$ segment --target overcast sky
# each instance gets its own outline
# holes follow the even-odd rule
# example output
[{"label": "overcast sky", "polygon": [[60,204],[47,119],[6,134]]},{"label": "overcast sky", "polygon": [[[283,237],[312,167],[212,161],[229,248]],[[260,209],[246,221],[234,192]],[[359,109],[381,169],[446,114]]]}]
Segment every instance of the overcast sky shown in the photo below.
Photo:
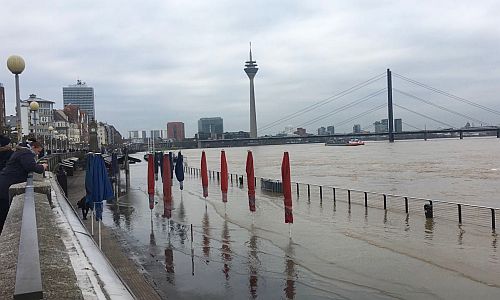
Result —
[{"label": "overcast sky", "polygon": [[[21,95],[25,100],[31,92],[42,98],[55,101],[57,108],[62,108],[62,87],[74,83],[80,78],[95,89],[96,119],[115,125],[125,137],[128,130],[149,129],[164,129],[168,121],[181,121],[185,123],[187,137],[194,135],[199,117],[223,117],[225,131],[249,130],[249,81],[243,70],[252,40],[253,56],[259,66],[255,81],[257,117],[259,135],[282,131],[286,125],[299,126],[306,123],[308,132],[315,132],[319,126],[336,125],[336,132],[351,131],[353,124],[358,123],[369,130],[374,121],[386,117],[387,109],[383,108],[355,120],[347,120],[387,101],[387,94],[383,93],[361,104],[332,115],[324,115],[354,101],[386,87],[385,77],[353,93],[262,132],[265,125],[383,73],[388,67],[394,72],[496,110],[500,112],[500,1],[277,1],[267,0],[245,1],[131,0],[25,1],[3,1],[0,8],[0,58],[4,67],[0,69],[0,81],[6,89],[7,113],[15,113],[14,77],[5,67],[8,55],[17,54],[23,56],[27,66],[21,77]],[[450,125],[463,126],[466,122],[500,124],[500,115],[469,106],[393,77],[394,88],[395,117],[403,118],[403,122],[418,128],[437,128],[446,126],[401,108],[405,108],[422,113]],[[399,90],[471,117],[471,119],[444,111],[407,96]],[[323,114],[325,119],[313,121]]]}]

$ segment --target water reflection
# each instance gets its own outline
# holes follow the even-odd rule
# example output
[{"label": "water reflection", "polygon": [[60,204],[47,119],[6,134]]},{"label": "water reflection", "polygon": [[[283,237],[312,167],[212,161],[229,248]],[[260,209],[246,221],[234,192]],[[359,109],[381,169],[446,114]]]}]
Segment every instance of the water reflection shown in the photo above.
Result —
[{"label": "water reflection", "polygon": [[457,237],[458,238],[457,241],[458,245],[461,246],[463,245],[463,236],[465,232],[465,230],[461,227],[463,226],[459,224],[458,227],[459,231]]},{"label": "water reflection", "polygon": [[224,263],[223,270],[223,272],[225,276],[226,281],[229,280],[229,274],[231,265],[230,263],[232,259],[232,251],[230,247],[230,238],[228,226],[228,223],[226,219],[224,219],[222,234],[221,256]]},{"label": "water reflection", "polygon": [[153,223],[153,218],[151,213],[150,224],[150,245],[152,246],[156,246],[155,236],[154,232]]},{"label": "water reflection", "polygon": [[405,221],[405,229],[403,230],[408,231],[410,230],[409,218],[409,214],[406,214]]},{"label": "water reflection", "polygon": [[130,230],[131,226],[132,215],[135,209],[131,206],[127,206],[121,205],[118,203],[112,205],[108,205],[108,208],[111,210],[112,214],[113,221],[116,227],[121,227],[121,225],[122,215],[125,222],[125,226],[127,230]]},{"label": "water reflection", "polygon": [[294,255],[294,251],[291,239],[285,253],[285,275],[286,279],[285,286],[284,290],[286,299],[294,299],[296,293],[295,290],[295,280],[297,276],[295,268],[295,263],[293,259]]},{"label": "water reflection", "polygon": [[257,244],[257,236],[254,235],[252,230],[252,234],[249,241],[249,263],[248,261],[249,267],[249,284],[250,294],[253,299],[257,298],[258,277],[258,273],[260,261],[257,255],[258,251]]},{"label": "water reflection", "polygon": [[207,210],[207,207],[205,207],[205,212],[202,221],[203,240],[202,243],[203,244],[202,249],[204,256],[208,259],[206,260],[207,264],[209,262],[210,250],[210,230],[209,226],[210,226],[209,222],[209,218]]},{"label": "water reflection", "polygon": [[186,226],[184,225],[186,221],[185,222],[186,213],[184,203],[183,204],[182,191],[181,194],[181,200],[179,204],[179,208],[177,211],[177,216],[180,223],[176,224],[176,226],[177,232],[181,240],[181,244],[184,245],[186,238],[187,240]]},{"label": "water reflection", "polygon": [[435,223],[433,218],[426,218],[425,225],[425,234],[424,239],[428,240],[432,240],[433,236],[434,225]]},{"label": "water reflection", "polygon": [[167,281],[172,284],[175,284],[174,279],[175,279],[174,272],[174,271],[173,250],[170,241],[170,237],[169,235],[169,240],[164,252],[165,252],[165,267],[167,274]]}]

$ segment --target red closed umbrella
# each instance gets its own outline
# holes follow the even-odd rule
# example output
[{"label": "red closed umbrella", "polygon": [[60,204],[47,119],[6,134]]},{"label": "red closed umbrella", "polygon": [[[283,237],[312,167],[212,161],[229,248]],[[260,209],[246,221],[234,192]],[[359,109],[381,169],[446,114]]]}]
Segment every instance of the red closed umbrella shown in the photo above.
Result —
[{"label": "red closed umbrella", "polygon": [[247,154],[246,166],[247,182],[248,190],[249,208],[251,212],[255,212],[255,183],[254,170],[253,155],[251,151],[249,150]]},{"label": "red closed umbrella", "polygon": [[228,170],[226,158],[224,149],[221,152],[221,184],[222,200],[225,204],[227,201],[228,181]]},{"label": "red closed umbrella", "polygon": [[172,182],[170,171],[171,173],[170,164],[170,159],[168,154],[164,154],[163,157],[163,175],[162,179],[163,183],[163,189],[164,211],[164,216],[168,218],[171,218],[172,205],[172,193],[171,180]]},{"label": "red closed umbrella", "polygon": [[202,151],[201,164],[201,173],[202,181],[203,193],[203,197],[208,197],[208,172],[207,167],[206,156],[204,151]]},{"label": "red closed umbrella", "polygon": [[154,203],[155,185],[155,181],[154,162],[154,158],[153,154],[148,154],[148,174],[147,178],[148,182],[148,186],[149,204],[149,208],[152,210],[154,207]]},{"label": "red closed umbrella", "polygon": [[284,152],[281,170],[282,176],[282,185],[284,197],[285,219],[285,223],[293,223],[292,201],[291,182],[290,167],[289,156],[288,152]]}]

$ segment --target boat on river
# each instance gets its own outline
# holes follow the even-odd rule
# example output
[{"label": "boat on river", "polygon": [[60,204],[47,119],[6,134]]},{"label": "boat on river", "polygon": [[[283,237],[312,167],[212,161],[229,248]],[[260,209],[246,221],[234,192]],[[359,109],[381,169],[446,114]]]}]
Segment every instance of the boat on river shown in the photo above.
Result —
[{"label": "boat on river", "polygon": [[362,140],[358,139],[352,139],[348,140],[344,139],[330,139],[332,140],[328,140],[325,144],[327,146],[357,146],[364,145],[364,143]]}]

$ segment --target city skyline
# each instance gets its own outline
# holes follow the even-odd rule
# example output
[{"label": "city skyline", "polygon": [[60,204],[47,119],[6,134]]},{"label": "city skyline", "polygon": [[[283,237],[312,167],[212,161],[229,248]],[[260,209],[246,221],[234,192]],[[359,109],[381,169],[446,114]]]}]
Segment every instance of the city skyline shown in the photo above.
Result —
[{"label": "city skyline", "polygon": [[[16,53],[26,60],[26,69],[20,76],[21,98],[25,99],[31,94],[56,101],[56,106],[62,107],[62,87],[78,79],[86,81],[95,91],[95,109],[99,119],[115,125],[120,132],[126,133],[139,123],[141,128],[161,128],[170,120],[179,120],[185,124],[186,137],[195,135],[198,119],[215,115],[223,117],[226,131],[249,131],[248,78],[240,67],[248,57],[248,41],[252,41],[253,54],[265,68],[259,71],[255,84],[257,119],[259,135],[277,133],[286,126],[305,127],[311,133],[324,124],[335,125],[337,132],[351,131],[353,124],[370,124],[374,120],[386,118],[387,111],[381,110],[340,126],[336,124],[377,104],[386,102],[386,94],[379,95],[368,106],[346,111],[317,123],[300,126],[314,117],[306,115],[262,132],[265,125],[366,80],[391,68],[394,72],[500,111],[500,104],[496,99],[499,89],[500,74],[494,67],[499,61],[496,51],[499,45],[497,19],[495,13],[500,7],[495,1],[485,1],[475,5],[464,1],[446,1],[439,4],[386,2],[377,4],[361,0],[362,5],[340,2],[290,2],[286,6],[276,1],[260,1],[227,5],[226,1],[181,3],[174,1],[149,1],[138,13],[137,8],[112,1],[104,3],[93,1],[84,5],[71,3],[55,5],[52,1],[43,4],[33,1],[18,3],[5,3],[0,14],[5,30],[0,33],[3,46],[0,53],[4,66],[0,72],[0,81],[5,88],[6,114],[13,114],[15,94],[13,75],[4,67],[7,57]],[[488,124],[500,124],[499,117],[431,93],[406,83],[398,78],[393,78],[394,88],[469,115]],[[394,102],[457,126],[461,126],[470,120],[427,106],[394,91]],[[326,112],[385,87],[385,81],[381,79],[365,89],[323,107]],[[397,108],[394,117],[420,128],[446,127]],[[15,22],[16,11],[22,11],[32,21],[28,23]],[[52,40],[51,45],[38,44],[34,47],[32,40]],[[320,110],[311,112],[312,116],[324,113]],[[120,14],[114,14],[118,6]]]}]

